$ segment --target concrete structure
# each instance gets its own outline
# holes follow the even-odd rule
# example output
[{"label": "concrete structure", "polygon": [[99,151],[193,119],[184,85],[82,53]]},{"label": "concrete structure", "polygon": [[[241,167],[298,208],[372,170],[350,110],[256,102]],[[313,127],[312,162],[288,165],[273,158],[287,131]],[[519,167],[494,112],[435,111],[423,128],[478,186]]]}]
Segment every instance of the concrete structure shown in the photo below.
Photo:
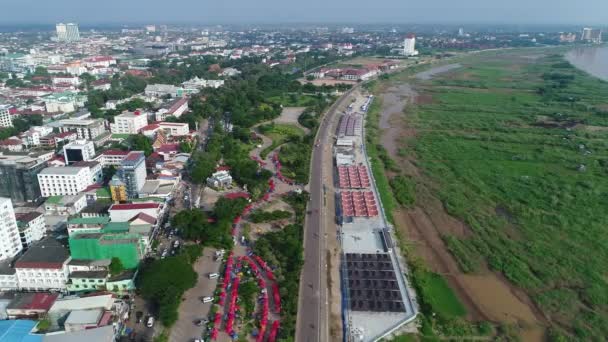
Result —
[{"label": "concrete structure", "polygon": [[147,115],[146,115],[138,110],[133,112],[124,112],[121,114],[114,117],[114,122],[111,126],[111,132],[114,134],[137,134],[144,127],[148,124]]},{"label": "concrete structure", "polygon": [[7,307],[6,310],[9,319],[32,318],[39,318],[44,316],[49,310],[58,297],[58,294],[44,293],[19,293],[14,296],[14,298]]},{"label": "concrete structure", "polygon": [[46,111],[50,113],[55,113],[62,112],[66,113],[73,112],[77,109],[84,106],[86,100],[86,96],[71,92],[66,91],[62,93],[56,93],[48,95],[43,98],[45,102]]},{"label": "concrete structure", "polygon": [[74,23],[66,23],[68,24],[61,23],[56,24],[56,28],[57,40],[61,42],[75,42],[80,40],[80,37],[78,25]]},{"label": "concrete structure", "polygon": [[37,146],[41,145],[40,139],[47,136],[52,133],[53,130],[52,127],[44,126],[32,126],[29,130],[25,132],[21,135],[24,145],[28,146]]},{"label": "concrete structure", "polygon": [[162,84],[148,84],[145,89],[145,96],[161,97],[166,96],[177,97],[178,91],[181,91],[181,88],[172,85]]},{"label": "concrete structure", "polygon": [[232,182],[232,178],[229,172],[225,170],[224,170],[213,173],[211,177],[207,178],[206,183],[207,181],[207,185],[213,188],[217,189],[231,186]]},{"label": "concrete structure", "polygon": [[75,167],[67,166],[65,167],[60,167],[46,168],[40,171],[38,175],[38,181],[40,186],[40,190],[43,197],[70,195],[74,195],[85,190],[91,183],[92,185],[90,167]]},{"label": "concrete structure", "polygon": [[107,150],[100,154],[95,160],[99,162],[103,167],[114,166],[120,166],[122,161],[124,160],[129,153],[128,151],[116,150]]},{"label": "concrete structure", "polygon": [[76,132],[78,139],[94,140],[106,132],[104,120],[100,119],[67,119],[63,120],[60,120],[56,123],[50,125],[58,128],[60,132]]},{"label": "concrete structure", "polygon": [[155,219],[159,216],[161,207],[159,203],[133,203],[129,204],[115,204],[111,206],[108,212],[110,216],[111,222],[126,222],[130,220],[141,213],[143,213]]},{"label": "concrete structure", "polygon": [[10,106],[8,105],[4,105],[0,104],[0,127],[12,127],[12,120],[9,112]]},{"label": "concrete structure", "polygon": [[127,194],[130,198],[137,198],[139,192],[144,185],[146,178],[145,154],[140,151],[131,151],[121,163],[117,173],[121,180],[125,183]]},{"label": "concrete structure", "polygon": [[9,259],[15,257],[23,248],[20,237],[14,210],[10,199],[2,197],[0,200],[0,260]]},{"label": "concrete structure", "polygon": [[602,33],[601,29],[585,28],[584,27],[581,36],[581,40],[584,41],[595,44],[599,44],[602,43]]},{"label": "concrete structure", "polygon": [[403,54],[405,56],[414,56],[418,55],[418,51],[415,48],[415,44],[416,40],[414,34],[410,34],[404,39],[404,43]]},{"label": "concrete structure", "polygon": [[87,203],[86,195],[83,193],[79,193],[74,195],[56,196],[52,196],[48,198],[44,205],[45,207],[45,215],[57,215],[68,216],[75,215],[79,213],[86,207]]},{"label": "concrete structure", "polygon": [[160,129],[164,130],[167,136],[184,136],[189,134],[189,125],[186,123],[161,122],[160,122],[158,125]]},{"label": "concrete structure", "polygon": [[28,156],[0,155],[0,196],[11,198],[14,202],[33,202],[38,200],[41,196],[37,174],[48,165],[47,163]]},{"label": "concrete structure", "polygon": [[44,238],[46,233],[46,229],[44,217],[41,213],[33,211],[16,215],[17,224],[19,231],[20,238],[23,248],[28,248],[31,244]]},{"label": "concrete structure", "polygon": [[68,264],[70,256],[66,248],[63,246],[52,237],[48,237],[31,245],[27,251],[19,258],[15,264],[15,268],[20,289],[34,291],[57,290],[65,290],[68,277]]},{"label": "concrete structure", "polygon": [[90,176],[90,180],[91,184],[98,183],[102,183],[103,180],[102,167],[100,163],[96,161],[91,160],[89,161],[82,161],[76,162],[71,166],[78,167],[87,167],[89,168]]},{"label": "concrete structure", "polygon": [[170,102],[165,105],[156,112],[156,121],[162,121],[166,120],[166,118],[170,116],[179,117],[188,110],[188,98],[183,97]]},{"label": "concrete structure", "polygon": [[64,153],[64,158],[67,165],[71,165],[77,162],[82,161],[87,161],[92,160],[95,156],[95,148],[93,142],[82,139],[69,143],[65,145],[63,149]]}]

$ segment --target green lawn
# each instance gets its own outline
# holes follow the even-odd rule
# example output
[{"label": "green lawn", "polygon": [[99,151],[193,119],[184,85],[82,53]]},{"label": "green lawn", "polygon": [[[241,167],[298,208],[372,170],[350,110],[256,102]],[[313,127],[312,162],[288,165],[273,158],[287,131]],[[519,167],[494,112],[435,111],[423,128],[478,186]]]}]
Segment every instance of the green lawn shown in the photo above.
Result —
[{"label": "green lawn", "polygon": [[273,150],[279,146],[283,144],[293,137],[300,137],[304,136],[305,132],[300,128],[294,125],[288,124],[282,124],[272,123],[272,124],[259,127],[260,132],[272,140],[272,145],[263,150],[260,154],[263,159]]},{"label": "green lawn", "polygon": [[[576,340],[601,340],[608,336],[608,239],[605,234],[608,223],[608,132],[585,130],[585,125],[608,127],[608,83],[593,78],[571,67],[563,67],[563,58],[548,53],[538,58],[523,57],[514,51],[470,56],[459,70],[425,83],[423,92],[432,96],[432,102],[417,107],[411,116],[411,124],[419,131],[413,147],[417,164],[423,171],[425,181],[434,189],[449,213],[465,221],[474,233],[470,238],[445,237],[445,241],[465,271],[473,272],[484,262],[527,291],[552,324],[552,334],[562,334]],[[439,302],[446,303],[441,296],[441,285],[435,285]],[[458,309],[449,305],[441,305],[454,314]],[[536,54],[529,49],[525,54]]]},{"label": "green lawn", "polygon": [[285,95],[269,97],[268,100],[269,102],[282,105],[285,107],[306,107],[315,104],[316,100],[314,96],[309,95],[287,94],[283,94]]}]

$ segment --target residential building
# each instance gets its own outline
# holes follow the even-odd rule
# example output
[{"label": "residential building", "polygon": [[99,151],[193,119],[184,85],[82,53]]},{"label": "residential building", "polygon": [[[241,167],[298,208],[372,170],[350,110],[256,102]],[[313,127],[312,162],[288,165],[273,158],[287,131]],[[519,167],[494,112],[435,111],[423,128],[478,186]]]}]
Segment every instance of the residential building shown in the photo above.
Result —
[{"label": "residential building", "polygon": [[0,104],[0,127],[11,127],[13,126],[11,116],[9,110],[11,107],[8,105],[4,105]]},{"label": "residential building", "polygon": [[161,206],[159,203],[130,203],[128,204],[113,204],[108,211],[112,222],[126,222],[130,220],[141,213],[143,213],[153,218],[158,218],[160,214]]},{"label": "residential building", "polygon": [[12,152],[20,152],[24,150],[23,145],[23,141],[20,139],[16,137],[11,137],[11,138],[0,140],[0,149],[6,150]]},{"label": "residential building", "polygon": [[112,201],[117,202],[126,202],[128,199],[126,188],[126,184],[122,181],[120,179],[118,176],[114,175],[111,180],[109,184],[109,186],[112,198]]},{"label": "residential building", "polygon": [[23,143],[27,146],[41,146],[41,138],[45,137],[51,134],[53,130],[52,127],[44,126],[32,126],[29,130],[25,132],[21,135]]},{"label": "residential building", "polygon": [[95,155],[95,149],[93,141],[88,141],[84,139],[80,139],[66,144],[63,149],[66,165],[71,165],[77,162],[82,161],[88,161],[93,159]]},{"label": "residential building", "polygon": [[113,166],[120,166],[122,161],[124,160],[129,153],[128,151],[116,150],[106,150],[94,159],[97,161],[104,167]]},{"label": "residential building", "polygon": [[146,115],[138,110],[133,112],[128,112],[126,111],[121,114],[114,117],[114,122],[111,126],[111,132],[114,134],[136,134],[144,127],[148,124],[147,115]]},{"label": "residential building", "polygon": [[54,293],[17,293],[6,309],[7,315],[10,320],[25,318],[37,319],[45,316],[60,294]]},{"label": "residential building", "polygon": [[415,44],[416,40],[414,34],[410,34],[404,39],[404,43],[403,54],[405,56],[414,56],[418,55],[418,51],[415,48]]},{"label": "residential building", "polygon": [[64,132],[55,134],[53,133],[39,138],[40,144],[42,147],[51,148],[55,149],[59,144],[73,141],[77,140],[78,136],[76,131],[66,131]]},{"label": "residential building", "polygon": [[77,109],[83,107],[87,99],[85,95],[81,95],[74,92],[67,91],[62,93],[56,93],[48,95],[43,97],[44,101],[45,101],[46,111],[50,113],[54,113],[61,112],[66,113],[73,112]]},{"label": "residential building", "polygon": [[56,28],[57,40],[61,42],[75,42],[81,39],[80,37],[78,25],[74,23],[66,23],[68,24],[61,23],[56,24]]},{"label": "residential building", "polygon": [[180,93],[182,89],[173,85],[163,84],[150,84],[146,86],[145,91],[145,96],[161,97],[168,96],[173,97],[177,97],[179,91]]},{"label": "residential building", "polygon": [[39,172],[47,166],[47,162],[40,161],[39,159],[26,156],[0,155],[0,196],[10,198],[16,202],[34,202],[40,199],[41,193],[37,176]]},{"label": "residential building", "polygon": [[38,179],[40,186],[40,190],[43,197],[70,195],[74,195],[85,190],[88,186],[92,184],[91,173],[89,167],[79,167],[67,166],[65,167],[58,167],[46,168],[40,171],[38,175]]},{"label": "residential building", "polygon": [[147,174],[145,164],[145,156],[143,152],[139,151],[131,151],[121,163],[117,173],[121,180],[125,183],[127,194],[129,198],[137,198],[139,192],[142,188],[145,182]]},{"label": "residential building", "polygon": [[20,289],[32,291],[59,290],[65,290],[68,277],[68,264],[70,257],[68,250],[52,237],[47,237],[42,240],[33,243],[23,255],[19,258],[15,264],[15,268]]},{"label": "residential building", "polygon": [[2,197],[0,199],[0,260],[11,259],[21,252],[23,248],[20,237],[14,210],[10,199]]},{"label": "residential building", "polygon": [[106,132],[105,124],[103,119],[63,119],[65,120],[60,120],[55,124],[53,126],[58,128],[60,132],[76,132],[78,139],[95,140]]},{"label": "residential building", "polygon": [[184,136],[189,134],[189,127],[188,123],[182,123],[164,122],[160,122],[159,124],[158,122],[158,127],[163,130],[164,130],[167,136]]},{"label": "residential building", "polygon": [[[15,269],[12,267],[13,259],[6,259],[1,261],[0,262],[0,291],[16,291],[19,289],[18,282]],[[0,310],[0,323],[2,319],[8,319],[7,315],[5,314],[5,310]],[[0,301],[1,302],[0,307],[5,308],[7,304],[5,300],[8,298],[1,298]]]},{"label": "residential building", "polygon": [[108,56],[96,56],[94,57],[86,58],[83,60],[85,67],[89,68],[100,67],[108,68],[112,65],[116,65],[117,63],[116,59],[114,57]]},{"label": "residential building", "polygon": [[79,167],[87,167],[89,168],[90,176],[90,180],[91,184],[100,183],[102,183],[103,179],[102,167],[100,163],[96,161],[90,160],[92,161],[80,161],[73,164],[72,166]]},{"label": "residential building", "polygon": [[188,110],[188,98],[182,97],[171,102],[159,109],[156,113],[156,121],[162,121],[166,120],[166,118],[170,116],[179,117]]},{"label": "residential building", "polygon": [[24,249],[28,248],[31,244],[44,238],[46,233],[46,229],[44,217],[41,213],[33,211],[29,211],[31,212],[16,214],[17,224],[22,245]]},{"label": "residential building", "polygon": [[83,193],[79,193],[74,195],[56,196],[49,197],[45,203],[45,213],[48,215],[57,215],[68,216],[75,215],[79,213],[85,208],[87,204],[86,195]]}]

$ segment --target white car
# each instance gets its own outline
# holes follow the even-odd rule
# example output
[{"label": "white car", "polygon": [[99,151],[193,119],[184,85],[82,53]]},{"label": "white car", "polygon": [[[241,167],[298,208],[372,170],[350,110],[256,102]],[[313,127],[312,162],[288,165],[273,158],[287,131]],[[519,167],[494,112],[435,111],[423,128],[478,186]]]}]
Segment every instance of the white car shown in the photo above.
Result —
[{"label": "white car", "polygon": [[147,323],[147,327],[149,328],[153,327],[154,323],[154,317],[150,316],[148,319]]}]

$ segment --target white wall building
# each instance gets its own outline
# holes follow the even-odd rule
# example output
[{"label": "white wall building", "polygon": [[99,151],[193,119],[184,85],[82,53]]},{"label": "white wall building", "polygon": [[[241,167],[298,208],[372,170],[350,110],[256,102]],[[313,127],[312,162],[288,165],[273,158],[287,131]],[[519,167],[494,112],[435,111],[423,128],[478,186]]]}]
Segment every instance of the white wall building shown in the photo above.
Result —
[{"label": "white wall building", "polygon": [[160,204],[156,203],[132,203],[130,204],[113,204],[108,211],[110,216],[111,222],[126,222],[134,217],[140,213],[143,213],[157,219],[160,213]]},{"label": "white wall building", "polygon": [[74,23],[66,23],[68,24],[61,23],[57,23],[56,26],[57,40],[63,42],[74,42],[79,40],[80,38],[78,25]]},{"label": "white wall building", "polygon": [[144,127],[148,124],[147,118],[146,114],[139,111],[133,112],[124,112],[121,114],[114,117],[114,122],[111,126],[111,132],[114,134],[136,134]]},{"label": "white wall building", "polygon": [[164,130],[170,136],[179,136],[188,135],[189,133],[189,124],[185,123],[160,122],[158,125],[160,129]]},{"label": "white wall building", "polygon": [[85,190],[88,186],[92,184],[91,179],[91,175],[89,167],[75,167],[67,166],[65,167],[51,167],[43,169],[38,175],[38,179],[42,196],[44,197],[70,195],[74,195],[81,191]]},{"label": "white wall building", "polygon": [[129,153],[128,151],[116,150],[106,150],[96,158],[94,160],[100,163],[102,167],[115,166],[120,166],[122,161],[124,160]]},{"label": "white wall building", "polygon": [[31,245],[29,249],[19,258],[15,264],[15,268],[19,286],[20,289],[34,291],[57,290],[65,290],[69,275],[68,264],[71,258],[68,251],[52,237],[48,237]]},{"label": "white wall building", "polygon": [[418,51],[416,50],[415,49],[415,44],[416,38],[415,40],[415,35],[411,34],[410,34],[405,38],[404,43],[403,55],[406,56],[414,56],[418,55]]},{"label": "white wall building", "polygon": [[51,134],[53,130],[52,127],[44,126],[33,126],[27,131],[22,134],[22,139],[24,144],[28,146],[40,146],[40,138]]},{"label": "white wall building", "polygon": [[94,142],[81,139],[69,143],[64,146],[64,157],[66,165],[70,165],[76,162],[83,161],[87,161],[92,160],[95,156]]},{"label": "white wall building", "polygon": [[40,212],[31,211],[23,214],[17,214],[17,223],[19,230],[20,237],[23,248],[28,248],[31,244],[44,238],[46,231],[46,227],[44,217]]},{"label": "white wall building", "polygon": [[0,105],[0,127],[12,127],[12,120],[9,111],[10,106],[8,105]]},{"label": "white wall building", "polygon": [[18,228],[11,200],[8,198],[0,197],[0,260],[12,258],[20,252],[23,248],[21,242]]}]

